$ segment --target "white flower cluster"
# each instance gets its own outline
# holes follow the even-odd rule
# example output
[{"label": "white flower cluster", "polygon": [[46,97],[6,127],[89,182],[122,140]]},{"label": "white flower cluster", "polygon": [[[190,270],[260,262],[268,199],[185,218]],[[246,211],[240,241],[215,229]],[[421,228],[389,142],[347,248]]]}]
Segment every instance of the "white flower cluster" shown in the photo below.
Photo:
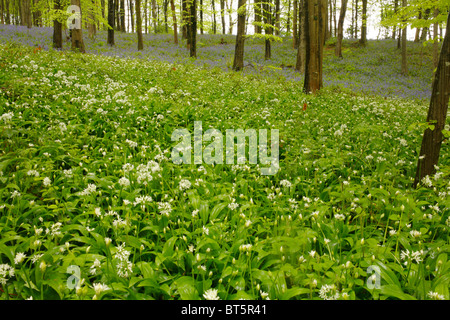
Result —
[{"label": "white flower cluster", "polygon": [[218,295],[218,291],[219,290],[210,288],[203,294],[203,297],[207,300],[220,300],[219,296]]},{"label": "white flower cluster", "polygon": [[8,279],[8,278],[12,278],[15,274],[14,268],[7,264],[0,264],[0,284],[5,285]]},{"label": "white flower cluster", "polygon": [[171,214],[172,208],[170,202],[159,202],[157,203],[159,212],[164,215],[169,216],[170,212]]},{"label": "white flower cluster", "polygon": [[14,113],[12,112],[7,112],[9,113],[5,113],[0,116],[0,121],[4,121],[2,122],[6,123],[10,122],[14,115]]},{"label": "white flower cluster", "polygon": [[325,300],[335,300],[339,299],[340,295],[339,291],[337,289],[334,284],[330,285],[325,284],[324,286],[323,284],[319,292],[320,299],[321,298]]},{"label": "white flower cluster", "polygon": [[89,195],[95,192],[96,192],[96,185],[92,184],[88,184],[88,186],[81,192],[78,194],[84,196]]},{"label": "white flower cluster", "polygon": [[404,264],[407,265],[409,261],[419,263],[424,260],[423,259],[424,251],[422,250],[418,251],[414,251],[410,252],[408,249],[405,251],[402,250],[400,257],[403,260],[405,260]]},{"label": "white flower cluster", "polygon": [[117,265],[116,266],[119,277],[125,278],[129,276],[130,273],[132,273],[132,263],[128,260],[130,253],[129,251],[125,250],[125,243],[123,243],[115,249],[117,249],[115,256],[115,257],[118,261]]},{"label": "white flower cluster", "polygon": [[190,181],[186,179],[182,179],[179,183],[179,189],[182,191],[189,189],[191,187],[191,183]]}]

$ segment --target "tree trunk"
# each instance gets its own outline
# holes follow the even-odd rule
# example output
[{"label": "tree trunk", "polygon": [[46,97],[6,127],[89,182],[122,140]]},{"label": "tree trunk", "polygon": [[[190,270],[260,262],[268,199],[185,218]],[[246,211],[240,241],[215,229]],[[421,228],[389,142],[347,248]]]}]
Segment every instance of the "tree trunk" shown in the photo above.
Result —
[{"label": "tree trunk", "polygon": [[4,18],[4,1],[2,0],[0,0],[0,23],[3,24],[5,23]]},{"label": "tree trunk", "polygon": [[296,65],[296,70],[302,73],[305,73],[306,50],[306,13],[305,9],[307,0],[300,0],[298,8],[299,8],[299,18],[300,22],[299,29],[298,46]]},{"label": "tree trunk", "polygon": [[290,32],[290,26],[291,20],[290,22],[291,6],[291,0],[288,0],[288,9],[286,21],[286,33],[289,34]]},{"label": "tree trunk", "polygon": [[114,0],[108,0],[108,24],[110,28],[108,28],[107,39],[107,44],[111,46],[114,46],[115,44],[114,36],[115,20],[115,15],[114,8],[115,10]]},{"label": "tree trunk", "polygon": [[360,0],[355,0],[355,21],[354,38],[357,39],[358,37],[358,1]]},{"label": "tree trunk", "polygon": [[[62,39],[62,23],[56,19],[54,19],[53,22],[54,26],[53,35],[53,47],[56,49],[62,49],[63,44]],[[61,4],[61,0],[55,0],[54,3],[54,10],[61,10],[62,8]]]},{"label": "tree trunk", "polygon": [[235,52],[233,66],[233,70],[238,71],[243,69],[244,65],[244,59],[243,61],[244,55],[245,30],[246,12],[246,0],[238,0],[238,10],[237,15],[238,13],[237,24],[237,32],[235,48]]},{"label": "tree trunk", "polygon": [[263,4],[263,14],[265,27],[264,29],[266,37],[265,39],[265,60],[269,60],[271,57],[271,41],[269,37],[267,37],[273,34],[273,22],[274,24],[273,18],[274,16],[271,11],[271,0],[266,0]]},{"label": "tree trunk", "polygon": [[143,50],[144,46],[143,45],[142,24],[141,9],[141,0],[136,0],[136,4],[135,2],[136,8],[136,28],[138,43],[138,51],[139,51]]},{"label": "tree trunk", "polygon": [[152,19],[153,23],[154,33],[158,33],[157,26],[157,13],[156,0],[152,0],[151,5],[152,3]]},{"label": "tree trunk", "polygon": [[421,182],[424,177],[434,174],[436,171],[435,167],[438,163],[442,143],[444,139],[442,131],[445,127],[447,113],[450,95],[450,13],[448,14],[446,32],[441,51],[437,70],[434,76],[432,94],[427,119],[427,123],[434,125],[434,130],[426,129],[424,133],[417,168],[415,180],[413,186],[416,187]]},{"label": "tree trunk", "polygon": [[216,17],[215,2],[216,1],[212,0],[211,7],[212,5],[212,11],[213,19],[212,24],[213,34],[216,34],[217,32],[217,26]]},{"label": "tree trunk", "polygon": [[126,32],[125,21],[125,0],[120,0],[120,31],[122,32]]},{"label": "tree trunk", "polygon": [[170,0],[172,15],[173,21],[174,39],[174,43],[177,44],[178,44],[178,38],[177,23],[176,12],[175,7],[174,0]]},{"label": "tree trunk", "polygon": [[130,16],[131,28],[131,32],[134,33],[135,27],[134,28],[135,24],[134,15],[133,2],[130,0],[129,1],[129,6]]},{"label": "tree trunk", "polygon": [[230,0],[229,3],[230,3],[228,7],[228,1],[225,2],[226,4],[229,15],[229,33],[231,36],[233,28],[232,13],[232,6],[233,0]]},{"label": "tree trunk", "polygon": [[9,0],[5,0],[5,8],[6,13],[5,22],[6,24],[10,24],[11,22],[10,15],[9,4]]},{"label": "tree trunk", "polygon": [[[408,74],[407,65],[407,30],[406,21],[404,17],[403,21],[404,25],[402,29],[402,37],[401,54],[402,58],[401,73],[406,76]],[[405,9],[407,5],[407,0],[402,0],[402,7]]]},{"label": "tree trunk", "polygon": [[297,34],[298,28],[297,24],[298,8],[298,0],[293,0],[293,47],[294,49],[298,49],[298,38]]},{"label": "tree trunk", "polygon": [[[428,27],[424,27],[422,30],[422,32],[420,40],[422,41],[426,41],[427,34],[428,32]],[[428,20],[431,10],[429,8],[425,10],[423,17],[424,20]]]},{"label": "tree trunk", "polygon": [[323,40],[325,36],[325,22],[326,16],[325,11],[327,11],[326,4],[326,0],[305,0],[305,23],[306,45],[305,69],[304,92],[307,93],[316,93],[322,86],[322,71],[323,49]]},{"label": "tree trunk", "polygon": [[254,7],[255,17],[254,21],[256,22],[255,27],[255,31],[253,31],[257,34],[261,34],[262,33],[262,29],[260,24],[262,20],[261,17],[261,0],[254,0]]},{"label": "tree trunk", "polygon": [[23,22],[22,24],[28,28],[31,28],[32,26],[31,4],[31,0],[22,0],[22,8],[23,12],[22,16],[23,18]]},{"label": "tree trunk", "polygon": [[361,29],[361,33],[360,44],[364,46],[366,45],[367,39],[367,0],[362,0],[362,16]]},{"label": "tree trunk", "polygon": [[[275,0],[275,11],[273,15],[272,13],[272,17],[275,18],[270,20],[272,21],[271,24],[273,24],[275,27],[275,35],[279,36],[280,34],[280,30],[281,26],[280,21],[280,0]],[[271,28],[273,34],[274,27]],[[275,21],[272,20],[276,19],[275,20]]]},{"label": "tree trunk", "polygon": [[[72,50],[82,52],[80,53],[85,53],[85,49],[83,39],[82,32],[82,28],[78,29],[72,29]],[[79,6],[80,10],[80,20],[81,18],[81,7],[80,0],[71,0],[71,5]]]},{"label": "tree trunk", "polygon": [[220,12],[222,24],[222,34],[226,34],[225,16],[225,0],[220,0],[220,2],[221,12]]},{"label": "tree trunk", "polygon": [[335,55],[338,57],[342,58],[342,50],[343,30],[345,17],[347,8],[348,0],[342,0],[341,5],[340,13],[339,17],[338,26],[337,41],[335,49]]},{"label": "tree trunk", "polygon": [[[433,25],[433,36],[434,40],[433,45],[433,64],[435,69],[437,68],[439,60],[439,44],[438,40],[439,36],[438,31],[438,26],[439,26],[438,22],[435,22]],[[434,11],[434,18],[436,19],[438,16],[440,11],[437,7]]]},{"label": "tree trunk", "polygon": [[200,12],[199,11],[200,19],[200,32],[203,36],[204,32],[204,28],[203,13],[203,0],[200,0],[200,8],[199,6]]},{"label": "tree trunk", "polygon": [[189,26],[190,32],[189,31],[190,37],[190,57],[192,57],[196,58],[196,44],[197,24],[197,18],[196,9],[197,3],[196,5],[196,0],[189,0],[189,4],[190,22]]}]

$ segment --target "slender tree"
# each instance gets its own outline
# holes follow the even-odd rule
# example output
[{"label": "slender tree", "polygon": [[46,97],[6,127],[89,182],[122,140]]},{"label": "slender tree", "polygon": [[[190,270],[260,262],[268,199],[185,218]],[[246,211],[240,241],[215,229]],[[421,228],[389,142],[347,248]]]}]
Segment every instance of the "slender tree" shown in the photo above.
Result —
[{"label": "slender tree", "polygon": [[323,47],[325,34],[326,10],[327,12],[326,0],[305,0],[305,25],[306,45],[305,68],[304,93],[315,93],[323,86],[322,77]]},{"label": "slender tree", "polygon": [[225,17],[225,0],[220,0],[220,6],[221,10],[220,12],[222,24],[222,34],[226,34],[226,30]]},{"label": "slender tree", "polygon": [[190,44],[190,57],[192,57],[196,58],[197,54],[196,53],[196,44],[197,24],[197,18],[196,9],[197,5],[196,0],[189,0],[189,4],[190,22],[189,26]]},{"label": "slender tree", "polygon": [[211,1],[212,13],[212,17],[213,19],[212,24],[212,28],[213,34],[216,34],[217,32],[217,25],[216,18],[215,1],[213,0]]},{"label": "slender tree", "polygon": [[138,43],[138,51],[139,51],[143,50],[144,46],[143,43],[142,26],[141,7],[141,0],[136,0],[136,4],[135,2],[136,8],[136,28]]},{"label": "slender tree", "polygon": [[293,0],[293,30],[292,28],[293,36],[293,48],[296,49],[298,48],[298,38],[297,34],[298,28],[297,24],[298,12],[298,0]]},{"label": "slender tree", "polygon": [[114,33],[115,23],[115,11],[114,13],[115,7],[114,0],[108,0],[108,24],[109,26],[107,34],[107,44],[111,46],[115,45]]},{"label": "slender tree", "polygon": [[450,11],[447,20],[446,32],[442,46],[437,69],[434,77],[430,102],[427,118],[427,123],[434,126],[434,129],[428,128],[424,131],[414,184],[414,188],[426,177],[435,173],[439,158],[441,146],[444,139],[443,131],[445,127],[447,113],[450,95]]},{"label": "slender tree", "polygon": [[255,27],[254,31],[257,35],[258,34],[262,33],[261,22],[261,0],[254,0],[254,15]]},{"label": "slender tree", "polygon": [[[82,30],[81,25],[79,29],[78,28],[72,29],[72,50],[78,51],[82,53],[85,53],[85,48],[83,40]],[[81,14],[81,5],[80,0],[71,0],[71,5],[79,6],[80,10],[80,16]],[[81,20],[81,15],[80,18]]]},{"label": "slender tree", "polygon": [[271,11],[271,0],[266,0],[263,4],[263,11],[264,23],[265,27],[264,29],[266,37],[265,38],[265,60],[269,60],[271,57],[271,41],[270,36],[273,35],[273,16],[274,16]]},{"label": "slender tree", "polygon": [[299,0],[299,7],[298,5],[299,13],[299,36],[297,41],[298,45],[296,65],[295,69],[303,74],[305,72],[306,52],[306,17],[305,13],[306,13],[305,9],[307,0]]},{"label": "slender tree", "polygon": [[[56,16],[53,22],[54,27],[53,32],[53,47],[56,49],[61,49],[63,45],[62,38],[62,24],[58,19]],[[63,9],[62,8],[61,4],[61,0],[55,0],[54,3],[54,10],[58,12]]]},{"label": "slender tree", "polygon": [[[401,63],[401,73],[406,76],[408,74],[407,63],[407,31],[406,18],[403,18],[403,22],[404,24],[402,27],[402,33],[401,42],[402,40],[401,49],[401,58],[402,56]],[[407,5],[407,0],[402,0],[402,5],[403,9],[406,9]]]},{"label": "slender tree", "polygon": [[361,20],[362,18],[361,25],[361,33],[360,44],[364,46],[366,45],[367,39],[367,0],[362,0],[362,15]]},{"label": "slender tree", "polygon": [[233,70],[238,71],[242,70],[244,66],[244,51],[245,33],[246,11],[246,0],[238,0],[238,8],[237,15],[238,13],[237,24],[237,31],[235,48],[235,52],[233,66]]},{"label": "slender tree", "polygon": [[174,39],[174,43],[177,44],[178,44],[178,38],[177,23],[176,12],[175,7],[174,0],[170,0],[172,15],[173,23]]},{"label": "slender tree", "polygon": [[338,24],[337,43],[336,41],[335,54],[336,56],[342,58],[342,49],[343,31],[344,23],[347,7],[348,0],[341,0],[341,7]]}]

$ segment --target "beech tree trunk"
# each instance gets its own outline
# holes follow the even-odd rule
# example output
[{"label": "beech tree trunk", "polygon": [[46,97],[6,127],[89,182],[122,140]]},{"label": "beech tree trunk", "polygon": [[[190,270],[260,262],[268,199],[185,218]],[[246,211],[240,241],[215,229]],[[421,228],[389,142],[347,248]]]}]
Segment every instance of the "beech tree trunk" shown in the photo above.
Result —
[{"label": "beech tree trunk", "polygon": [[222,29],[222,34],[226,34],[225,16],[225,0],[220,0],[220,4],[221,10],[220,15],[221,13]]},{"label": "beech tree trunk", "polygon": [[[63,42],[62,39],[62,23],[60,22],[56,19],[54,19],[53,22],[54,26],[53,35],[53,47],[56,49],[62,49]],[[62,8],[61,4],[61,0],[55,0],[54,3],[54,10],[61,10]]]},{"label": "beech tree trunk", "polygon": [[[433,47],[433,60],[434,68],[436,69],[438,65],[439,59],[439,45],[438,38],[439,36],[438,31],[438,27],[439,25],[436,21],[433,25],[433,36],[434,40]],[[436,8],[434,11],[434,18],[437,18],[439,14],[439,9]]]},{"label": "beech tree trunk", "polygon": [[[273,20],[273,16],[274,16],[271,11],[271,0],[266,0],[263,4],[263,13],[265,28],[264,27],[265,35],[268,36],[273,35],[273,27],[272,27],[274,22]],[[271,41],[267,36],[265,39],[265,60],[269,60],[271,57]]]},{"label": "beech tree trunk", "polygon": [[174,43],[177,44],[178,44],[178,38],[177,23],[176,12],[175,7],[174,0],[170,0],[172,15],[173,21],[174,39]]},{"label": "beech tree trunk", "polygon": [[366,45],[367,39],[367,0],[362,0],[362,17],[361,28],[361,32],[360,45],[361,43],[364,47]]},{"label": "beech tree trunk", "polygon": [[244,65],[244,60],[243,62],[244,54],[245,31],[246,13],[245,7],[246,5],[246,0],[239,0],[238,3],[237,31],[234,60],[233,65],[233,70],[238,71],[243,69]]},{"label": "beech tree trunk", "polygon": [[296,65],[295,69],[303,74],[305,72],[306,50],[306,17],[305,12],[306,14],[305,8],[307,0],[300,0],[298,8],[299,10],[299,19],[300,21],[299,28],[298,47]]},{"label": "beech tree trunk", "polygon": [[438,163],[442,143],[444,139],[442,131],[445,127],[447,113],[450,95],[450,12],[447,19],[446,32],[439,59],[437,70],[434,76],[432,91],[427,119],[427,123],[434,125],[434,130],[426,129],[424,133],[419,157],[414,185],[415,188],[421,182],[424,177],[434,174],[436,171],[435,167]]},{"label": "beech tree trunk", "polygon": [[260,24],[262,20],[261,17],[261,0],[254,0],[254,8],[255,16],[254,21],[256,22],[255,27],[255,33],[260,34],[262,33],[262,29]]},{"label": "beech tree trunk", "polygon": [[338,57],[342,58],[342,50],[343,30],[345,17],[347,8],[348,0],[342,0],[340,13],[339,17],[338,26],[337,41],[335,49],[335,55]]},{"label": "beech tree trunk", "polygon": [[189,25],[190,33],[189,31],[190,37],[190,57],[192,57],[196,58],[196,44],[197,24],[197,18],[196,9],[197,3],[196,5],[196,0],[189,0],[190,23]]},{"label": "beech tree trunk", "polygon": [[296,49],[298,48],[298,41],[297,43],[298,38],[297,34],[298,28],[297,24],[298,8],[298,0],[293,0],[293,40],[293,48]]},{"label": "beech tree trunk", "polygon": [[[82,25],[80,29],[72,29],[72,50],[78,51],[82,53],[85,53],[85,48],[83,40],[82,31]],[[80,0],[71,0],[71,5],[75,5],[79,7],[80,9],[80,20],[81,18],[81,5]]]},{"label": "beech tree trunk", "polygon": [[108,24],[110,27],[109,29],[108,27],[107,38],[107,44],[111,46],[114,46],[115,44],[114,36],[115,20],[115,14],[114,10],[115,10],[114,0],[108,0]]},{"label": "beech tree trunk", "polygon": [[[401,54],[402,58],[401,73],[406,76],[408,74],[407,63],[407,28],[406,23],[402,29],[402,35]],[[407,0],[402,0],[402,6],[405,10],[407,5]],[[405,18],[402,22],[406,22]]]},{"label": "beech tree trunk", "polygon": [[315,93],[323,86],[322,77],[323,46],[325,35],[325,24],[327,7],[326,6],[326,0],[305,0],[305,27],[306,45],[305,68],[304,93]]},{"label": "beech tree trunk", "polygon": [[142,24],[141,9],[141,0],[136,0],[136,28],[138,43],[138,51],[139,51],[143,50],[144,46],[143,45]]}]

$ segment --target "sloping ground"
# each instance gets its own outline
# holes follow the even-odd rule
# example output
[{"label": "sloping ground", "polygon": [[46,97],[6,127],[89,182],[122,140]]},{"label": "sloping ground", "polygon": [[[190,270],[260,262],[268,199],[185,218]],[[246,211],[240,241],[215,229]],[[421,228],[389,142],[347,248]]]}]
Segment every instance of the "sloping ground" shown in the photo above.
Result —
[{"label": "sloping ground", "polygon": [[[0,268],[1,299],[52,299],[189,299],[218,297],[222,299],[422,299],[449,298],[449,217],[450,197],[448,144],[443,146],[439,173],[426,182],[433,188],[411,189],[427,104],[408,100],[357,96],[325,90],[316,96],[303,96],[297,82],[266,79],[179,64],[39,50],[10,45],[0,47],[0,233]],[[213,127],[225,135],[226,129],[278,129],[280,133],[280,169],[276,175],[262,176],[259,169],[264,166],[258,157],[258,165],[174,164],[170,159],[175,142],[171,138],[176,128],[194,132],[194,121],[202,121],[203,132]],[[375,279],[367,279],[377,269]]]},{"label": "sloping ground", "polygon": [[[324,85],[353,92],[390,97],[401,97],[414,99],[429,100],[431,93],[431,83],[433,69],[431,55],[431,45],[425,46],[421,43],[408,43],[408,62],[410,75],[406,78],[400,74],[400,53],[394,40],[369,41],[367,47],[362,48],[355,45],[356,41],[345,40],[344,45],[344,59],[340,59],[334,56],[334,48],[331,43],[325,50],[324,71]],[[100,31],[94,39],[90,39],[85,35],[84,39],[87,52],[100,55],[180,63],[218,69],[226,71],[231,69],[234,53],[234,46],[235,36],[227,35],[198,35],[198,58],[194,61],[188,58],[188,52],[185,48],[185,41],[181,41],[179,46],[174,45],[172,35],[154,34],[144,35],[144,48],[142,52],[137,51],[136,38],[135,34],[115,32],[116,46],[112,48],[106,44],[106,32]],[[292,47],[292,40],[284,38],[282,42],[272,42],[272,60],[264,61],[264,44],[262,40],[249,38],[246,42],[245,49],[245,61],[246,67],[244,73],[260,75],[264,78],[276,80],[282,78],[303,82],[303,76],[292,69],[295,65],[297,52]],[[52,28],[36,28],[28,29],[22,26],[0,25],[0,43],[12,42],[47,49],[52,47]],[[70,50],[70,43],[65,41],[64,50]]]}]

